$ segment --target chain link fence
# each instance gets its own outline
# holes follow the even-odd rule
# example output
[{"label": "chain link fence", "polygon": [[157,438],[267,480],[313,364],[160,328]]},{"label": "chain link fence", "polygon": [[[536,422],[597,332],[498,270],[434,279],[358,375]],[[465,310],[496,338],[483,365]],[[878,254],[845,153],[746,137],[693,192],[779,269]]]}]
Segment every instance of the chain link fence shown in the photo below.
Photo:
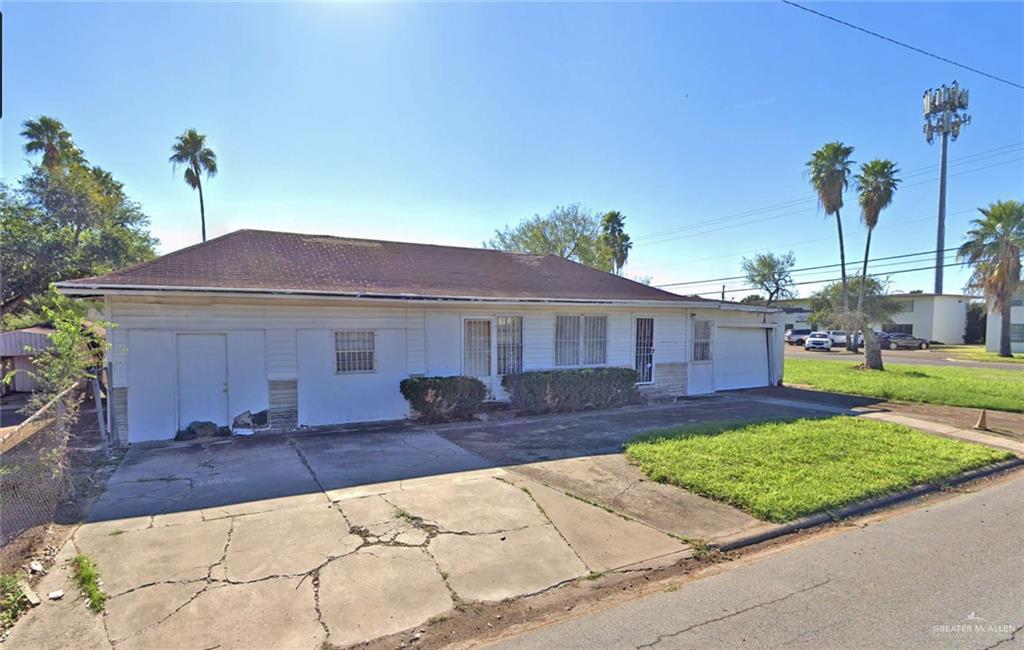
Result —
[{"label": "chain link fence", "polygon": [[72,485],[68,468],[69,460],[68,439],[78,416],[79,407],[85,395],[84,382],[79,382],[60,394],[19,425],[0,430],[0,546],[5,545],[26,530],[53,521],[60,505],[71,496]]}]

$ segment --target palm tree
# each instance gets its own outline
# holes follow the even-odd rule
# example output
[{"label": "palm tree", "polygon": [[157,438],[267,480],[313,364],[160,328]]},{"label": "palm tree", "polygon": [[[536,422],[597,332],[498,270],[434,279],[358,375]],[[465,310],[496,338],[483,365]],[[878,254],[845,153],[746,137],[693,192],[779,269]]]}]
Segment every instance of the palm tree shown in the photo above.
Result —
[{"label": "palm tree", "polygon": [[865,338],[865,364],[869,369],[883,370],[881,351],[873,332],[863,315],[866,280],[872,233],[877,224],[881,211],[891,205],[897,186],[901,181],[896,176],[899,170],[894,162],[884,159],[876,159],[862,165],[860,173],[854,178],[859,194],[862,221],[867,228],[867,233],[857,307],[857,313],[860,319]]},{"label": "palm tree", "polygon": [[43,152],[42,165],[51,171],[63,164],[74,162],[82,162],[82,152],[74,144],[70,133],[59,120],[42,114],[39,118],[23,122],[23,130],[20,135],[28,140],[24,146],[24,151],[28,154]]},{"label": "palm tree", "polygon": [[854,162],[849,158],[855,149],[837,141],[825,144],[813,153],[811,159],[807,164],[811,184],[819,198],[819,204],[827,215],[835,215],[837,226],[840,252],[841,272],[844,309],[849,310],[849,301],[848,286],[845,262],[845,250],[840,212],[843,205],[843,194],[849,185],[850,167]]},{"label": "palm tree", "polygon": [[205,211],[201,178],[203,173],[209,178],[217,174],[216,154],[206,144],[206,136],[199,133],[194,129],[189,129],[182,134],[178,136],[172,148],[172,155],[169,159],[176,170],[177,164],[185,165],[184,179],[187,185],[199,193],[199,197],[201,217],[202,241],[206,242]]},{"label": "palm tree", "polygon": [[610,211],[603,216],[601,225],[603,242],[611,254],[614,274],[620,274],[628,258],[632,245],[631,239],[625,231],[624,226],[625,217],[619,211]]},{"label": "palm tree", "polygon": [[983,288],[987,299],[991,301],[994,310],[1001,313],[999,356],[1012,357],[1010,335],[1011,313],[1011,301],[1016,289],[1021,283],[1021,256],[1024,249],[1024,203],[1010,200],[993,203],[987,208],[978,208],[983,217],[972,221],[973,227],[967,234],[967,240],[960,248],[957,254],[959,260],[975,267],[970,284]]}]

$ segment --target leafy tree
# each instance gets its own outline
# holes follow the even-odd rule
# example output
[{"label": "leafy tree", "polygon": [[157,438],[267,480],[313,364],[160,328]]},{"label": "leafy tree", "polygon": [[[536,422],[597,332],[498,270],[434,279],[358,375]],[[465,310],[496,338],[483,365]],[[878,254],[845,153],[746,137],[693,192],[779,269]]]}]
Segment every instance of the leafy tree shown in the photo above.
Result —
[{"label": "leafy tree", "polygon": [[189,129],[177,137],[172,147],[172,154],[169,159],[176,169],[178,165],[185,165],[184,179],[187,185],[194,190],[198,191],[200,204],[202,241],[206,242],[205,212],[202,183],[201,178],[204,173],[208,179],[216,175],[218,170],[217,166],[216,155],[206,144],[206,136],[199,133],[194,129]]},{"label": "leafy tree", "polygon": [[82,161],[50,168],[39,164],[20,180],[16,190],[0,184],[0,263],[5,273],[0,295],[5,315],[22,308],[26,299],[45,290],[50,283],[67,278],[100,274],[134,263],[154,258],[156,240],[148,234],[149,221],[138,205],[127,198],[120,183],[99,167],[89,167]]},{"label": "leafy tree", "polygon": [[[861,314],[863,306],[865,290],[864,280],[867,276],[868,265],[872,233],[877,224],[881,211],[891,205],[897,186],[901,181],[896,176],[899,170],[893,161],[881,159],[876,159],[862,165],[860,173],[854,178],[859,194],[859,203],[861,207],[861,218],[867,229],[867,234],[856,314]],[[865,339],[865,366],[870,369],[883,370],[884,368],[879,344],[867,322],[861,317],[861,324]]]},{"label": "leafy tree", "polygon": [[968,305],[964,341],[965,344],[971,344],[984,343],[986,334],[987,318],[985,304],[977,301],[973,301]]},{"label": "leafy tree", "polygon": [[1024,203],[1010,200],[990,204],[988,208],[978,208],[983,218],[973,219],[973,227],[967,234],[967,240],[958,250],[958,259],[974,268],[970,284],[974,287],[983,289],[986,297],[1001,315],[999,356],[1012,357],[1010,334],[1012,296],[1021,284],[1021,257],[1024,250]]},{"label": "leafy tree", "polygon": [[[811,295],[810,300],[812,313],[810,320],[822,328],[847,328],[848,313],[843,304],[843,293],[841,281],[831,283]],[[887,323],[893,315],[901,311],[902,305],[899,301],[886,294],[887,287],[884,283],[873,277],[865,278],[865,297],[863,305],[863,312],[866,323]],[[859,281],[859,275],[853,278]]]},{"label": "leafy tree", "polygon": [[835,215],[839,242],[842,290],[842,304],[845,311],[849,311],[849,296],[845,257],[845,249],[840,211],[843,206],[843,194],[848,187],[851,172],[850,167],[855,162],[849,159],[855,149],[838,141],[825,144],[813,153],[807,164],[810,182],[818,197],[820,205],[827,215]]},{"label": "leafy tree", "polygon": [[631,239],[625,231],[625,217],[619,211],[609,211],[601,219],[602,241],[603,245],[610,251],[613,264],[613,274],[621,274],[632,246]]},{"label": "leafy tree", "polygon": [[75,146],[70,133],[58,119],[43,115],[36,119],[23,121],[23,130],[20,135],[25,138],[24,150],[27,154],[42,153],[42,165],[48,169],[52,170],[63,165],[83,162],[82,151]]},{"label": "leafy tree", "polygon": [[[50,338],[50,347],[35,353],[29,373],[39,386],[22,411],[29,413],[39,410],[79,380],[92,377],[94,369],[102,363],[103,353],[107,345],[102,331],[109,323],[94,323],[86,320],[88,303],[62,295],[50,286],[46,294],[41,294],[33,299],[39,309],[42,319],[53,328]],[[68,426],[77,416],[78,401],[73,395],[62,399],[63,425]],[[11,371],[2,378],[5,383],[11,382],[16,371]]]},{"label": "leafy tree", "polygon": [[788,299],[794,297],[793,288],[794,284],[791,275],[792,268],[795,264],[795,258],[792,252],[782,255],[777,255],[770,253],[758,254],[752,259],[743,258],[742,269],[747,281],[750,286],[764,291],[767,296],[764,305],[769,306],[777,300]]},{"label": "leafy tree", "polygon": [[740,301],[741,304],[748,304],[765,305],[766,301],[765,297],[760,294],[756,293],[752,293],[742,298]]},{"label": "leafy tree", "polygon": [[483,245],[488,248],[521,252],[539,255],[552,254],[607,272],[613,269],[612,253],[602,240],[600,220],[593,213],[576,204],[565,206],[558,206],[546,216],[535,215],[514,227],[508,226],[503,230],[496,231],[495,236]]}]

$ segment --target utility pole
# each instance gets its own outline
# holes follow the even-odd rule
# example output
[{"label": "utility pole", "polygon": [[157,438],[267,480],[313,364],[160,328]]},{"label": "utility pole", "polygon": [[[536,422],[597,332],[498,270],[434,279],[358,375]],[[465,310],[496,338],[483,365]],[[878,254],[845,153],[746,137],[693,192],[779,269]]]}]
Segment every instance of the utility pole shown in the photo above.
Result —
[{"label": "utility pole", "polygon": [[934,294],[942,294],[945,250],[945,210],[948,140],[951,135],[954,142],[958,137],[962,128],[971,122],[971,117],[965,112],[968,106],[968,91],[960,88],[955,80],[949,87],[943,85],[937,89],[929,89],[923,94],[924,130],[926,141],[931,145],[936,134],[941,134],[939,195],[938,208],[935,278]]}]

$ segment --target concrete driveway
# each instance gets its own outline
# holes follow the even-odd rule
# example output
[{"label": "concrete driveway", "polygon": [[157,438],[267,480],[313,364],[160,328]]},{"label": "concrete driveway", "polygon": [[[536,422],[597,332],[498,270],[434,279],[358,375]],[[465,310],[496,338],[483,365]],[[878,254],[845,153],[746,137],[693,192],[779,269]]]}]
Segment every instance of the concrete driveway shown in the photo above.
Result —
[{"label": "concrete driveway", "polygon": [[[735,509],[674,488],[649,482],[619,454],[622,443],[641,431],[691,421],[737,417],[815,416],[802,410],[733,396],[721,396],[666,405],[574,415],[367,432],[302,434],[131,448],[86,522],[62,550],[53,571],[38,585],[41,593],[63,588],[66,598],[37,607],[11,632],[12,647],[249,647],[257,638],[262,646],[297,648],[342,647],[411,628],[475,601],[495,601],[531,594],[595,573],[672,563],[691,553],[684,539],[718,540],[761,528],[765,524]],[[79,552],[98,563],[109,600],[103,617],[85,609],[65,563]]]}]

